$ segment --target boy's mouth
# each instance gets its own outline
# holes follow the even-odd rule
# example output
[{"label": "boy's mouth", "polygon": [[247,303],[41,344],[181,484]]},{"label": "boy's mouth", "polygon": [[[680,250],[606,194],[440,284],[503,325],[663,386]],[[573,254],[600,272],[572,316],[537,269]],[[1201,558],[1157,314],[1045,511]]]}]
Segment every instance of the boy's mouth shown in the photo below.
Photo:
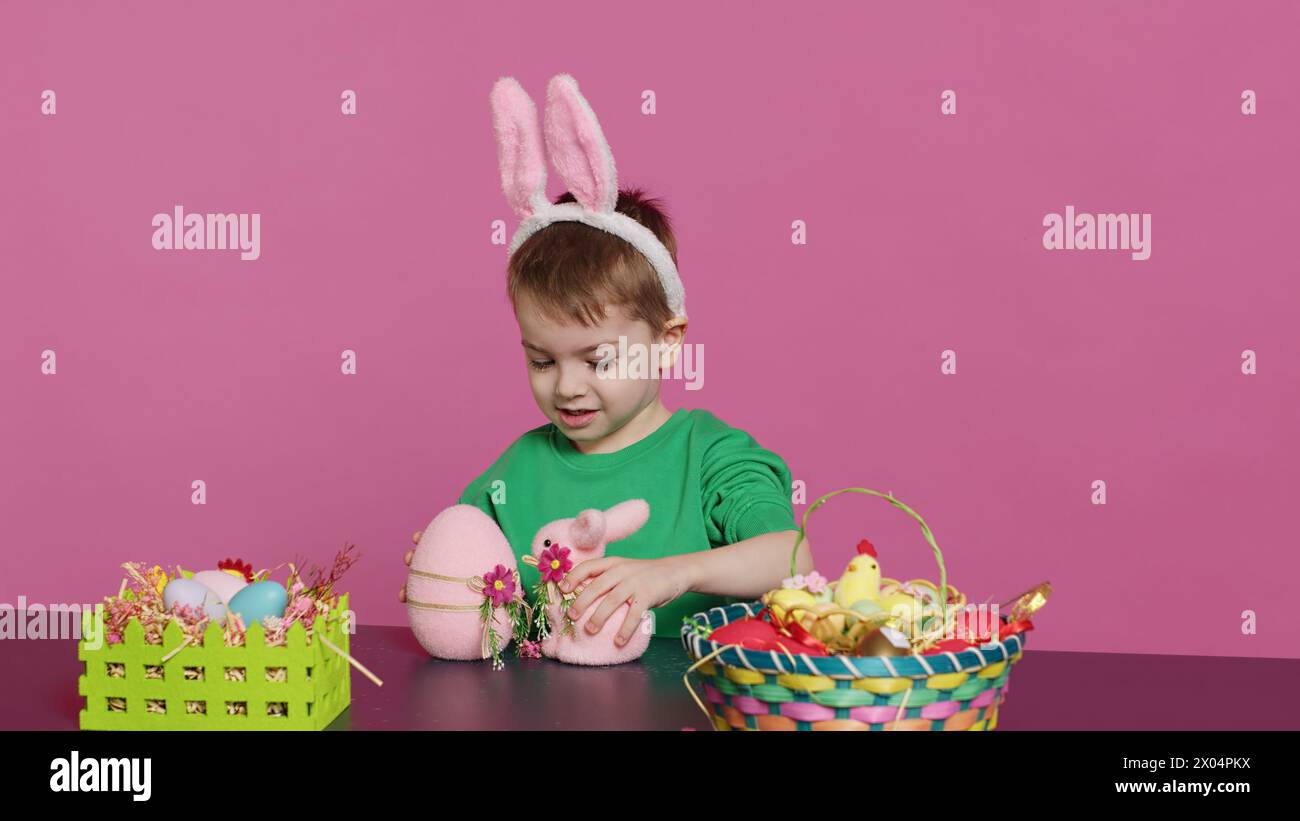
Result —
[{"label": "boy's mouth", "polygon": [[566,425],[573,428],[584,427],[592,421],[598,411],[593,409],[577,409],[571,410],[563,408],[559,408],[560,416]]}]

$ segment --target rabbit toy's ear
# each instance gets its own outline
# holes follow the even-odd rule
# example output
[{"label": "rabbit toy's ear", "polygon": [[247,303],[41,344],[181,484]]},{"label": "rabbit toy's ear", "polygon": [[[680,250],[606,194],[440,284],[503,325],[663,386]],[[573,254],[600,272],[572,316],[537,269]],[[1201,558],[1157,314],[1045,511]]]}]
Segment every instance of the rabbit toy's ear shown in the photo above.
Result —
[{"label": "rabbit toy's ear", "polygon": [[648,503],[641,499],[632,499],[616,504],[605,512],[608,542],[614,542],[619,541],[631,535],[641,528],[648,520],[650,512]]},{"label": "rabbit toy's ear", "polygon": [[503,191],[509,204],[518,216],[526,218],[548,203],[545,196],[546,178],[546,162],[536,106],[531,98],[513,77],[501,77],[494,85],[490,94],[493,126],[497,144]]},{"label": "rabbit toy's ear", "polygon": [[578,203],[588,211],[613,212],[617,201],[617,179],[613,156],[592,108],[579,91],[577,82],[571,75],[561,74],[553,77],[548,84],[545,123],[546,148],[552,164]]},{"label": "rabbit toy's ear", "polygon": [[598,509],[587,509],[580,512],[571,524],[571,536],[575,548],[582,550],[591,550],[602,545],[605,541],[606,531],[606,518],[604,512]]}]

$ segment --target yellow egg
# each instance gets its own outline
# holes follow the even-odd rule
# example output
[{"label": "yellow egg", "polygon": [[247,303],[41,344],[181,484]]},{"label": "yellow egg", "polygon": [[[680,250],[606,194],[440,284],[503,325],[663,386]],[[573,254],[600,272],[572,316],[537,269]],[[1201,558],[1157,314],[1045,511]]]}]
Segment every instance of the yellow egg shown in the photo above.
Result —
[{"label": "yellow egg", "polygon": [[[817,600],[811,593],[801,589],[780,589],[769,593],[766,601],[775,619],[782,622],[786,620],[787,611],[794,606],[806,607],[810,608],[817,604]],[[802,611],[796,611],[796,617],[802,617]]]},{"label": "yellow egg", "polygon": [[883,611],[899,617],[908,626],[902,631],[908,633],[914,620],[920,613],[920,606],[913,595],[903,592],[896,592],[883,597],[879,601],[880,606]]}]

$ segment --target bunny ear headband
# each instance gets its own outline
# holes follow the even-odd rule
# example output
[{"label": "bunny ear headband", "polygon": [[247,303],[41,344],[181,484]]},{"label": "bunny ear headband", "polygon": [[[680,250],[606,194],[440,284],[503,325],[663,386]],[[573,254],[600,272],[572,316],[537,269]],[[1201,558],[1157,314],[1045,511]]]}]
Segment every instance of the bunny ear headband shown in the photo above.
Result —
[{"label": "bunny ear headband", "polygon": [[[658,275],[674,315],[685,316],[683,287],[671,254],[650,229],[630,217],[614,210],[618,193],[614,158],[594,113],[572,76],[560,73],[548,82],[545,118],[545,151],[535,103],[513,77],[501,77],[493,86],[490,98],[503,190],[509,205],[522,220],[508,248],[511,255],[532,234],[553,222],[576,221],[613,234],[628,242],[648,259]],[[553,204],[546,198],[546,154],[577,202]]]}]

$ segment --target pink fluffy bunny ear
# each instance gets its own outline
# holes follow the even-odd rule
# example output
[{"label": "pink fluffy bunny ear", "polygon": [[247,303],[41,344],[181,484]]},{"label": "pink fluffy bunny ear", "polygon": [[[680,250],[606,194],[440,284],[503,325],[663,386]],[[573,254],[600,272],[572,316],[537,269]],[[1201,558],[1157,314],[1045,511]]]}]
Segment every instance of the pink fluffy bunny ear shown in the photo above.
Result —
[{"label": "pink fluffy bunny ear", "polygon": [[546,147],[552,164],[578,203],[588,211],[613,212],[617,201],[617,180],[613,156],[592,108],[579,91],[577,82],[571,75],[561,74],[553,77],[548,84],[545,118],[545,133]]},{"label": "pink fluffy bunny ear", "polygon": [[609,542],[619,541],[631,535],[641,528],[648,520],[650,513],[648,502],[641,499],[631,499],[617,504],[606,511],[605,516],[607,528],[607,538]]},{"label": "pink fluffy bunny ear", "polygon": [[606,532],[606,520],[604,512],[598,509],[587,509],[580,512],[572,523],[571,532],[575,547],[582,550],[591,550],[604,543]]},{"label": "pink fluffy bunny ear", "polygon": [[531,98],[513,77],[501,77],[494,85],[490,94],[493,126],[497,144],[503,191],[508,202],[518,216],[526,218],[548,203],[545,196],[546,178],[546,162],[536,106]]}]

